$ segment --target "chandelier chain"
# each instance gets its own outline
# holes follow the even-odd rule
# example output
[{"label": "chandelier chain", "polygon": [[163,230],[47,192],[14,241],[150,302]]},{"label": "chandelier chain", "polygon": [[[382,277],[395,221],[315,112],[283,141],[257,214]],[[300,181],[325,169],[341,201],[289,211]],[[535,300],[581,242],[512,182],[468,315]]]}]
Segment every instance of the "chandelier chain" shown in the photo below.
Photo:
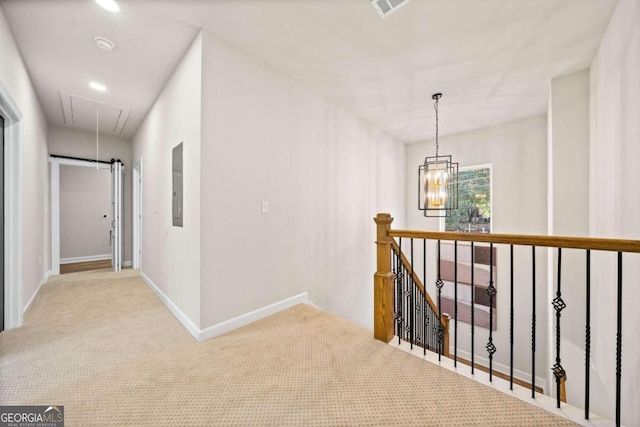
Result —
[{"label": "chandelier chain", "polygon": [[436,154],[436,159],[438,156],[439,142],[438,138],[439,134],[439,125],[438,108],[439,96],[435,96],[435,101],[434,105],[436,121],[435,128],[436,132],[435,134]]},{"label": "chandelier chain", "polygon": [[426,156],[424,163],[418,167],[419,191],[419,195],[418,199],[419,209],[424,211],[424,217],[451,217],[453,212],[458,208],[458,163],[453,161],[451,155],[444,155],[440,158],[439,149],[439,101],[443,94],[439,92],[433,93],[431,97],[434,101],[435,119],[435,156]]}]

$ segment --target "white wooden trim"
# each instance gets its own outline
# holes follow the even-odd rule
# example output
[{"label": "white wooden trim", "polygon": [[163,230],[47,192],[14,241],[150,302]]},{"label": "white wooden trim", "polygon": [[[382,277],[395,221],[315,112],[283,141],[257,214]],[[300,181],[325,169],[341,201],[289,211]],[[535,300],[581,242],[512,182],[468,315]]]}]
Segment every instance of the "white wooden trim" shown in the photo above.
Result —
[{"label": "white wooden trim", "polygon": [[148,285],[195,339],[200,342],[210,339],[273,314],[301,303],[308,303],[308,293],[305,292],[275,303],[244,314],[208,327],[202,330],[168,297],[161,291],[145,273],[141,271],[140,275],[144,282]]},{"label": "white wooden trim", "polygon": [[132,180],[133,189],[132,193],[133,197],[132,204],[133,208],[132,217],[132,231],[133,235],[132,256],[132,265],[134,269],[141,269],[142,232],[142,156],[134,165],[132,169],[133,173]]},{"label": "white wooden trim", "polygon": [[103,255],[82,256],[78,257],[60,258],[60,264],[66,264],[84,262],[104,260],[111,260],[111,254],[101,254]]},{"label": "white wooden trim", "polygon": [[304,303],[316,309],[321,310],[323,310],[318,306],[313,302],[314,301],[308,300],[304,302]]},{"label": "white wooden trim", "polygon": [[308,303],[308,293],[305,292],[286,299],[230,319],[208,327],[200,331],[198,341],[204,341],[220,335],[263,318],[301,303]]},{"label": "white wooden trim", "polygon": [[112,237],[112,265],[115,272],[121,271],[123,259],[123,245],[122,241],[123,237],[123,192],[124,166],[119,160],[113,164],[111,175],[111,197],[113,210],[112,215],[113,232]]},{"label": "white wooden trim", "polygon": [[20,124],[22,114],[7,89],[0,80],[0,112],[5,119],[5,150],[4,163],[5,201],[4,205],[5,211],[5,270],[5,329],[11,329],[21,326],[23,322],[23,279],[22,270],[23,258],[22,249],[23,217],[22,166],[20,140],[21,139]]},{"label": "white wooden trim", "polygon": [[159,298],[167,307],[182,324],[193,337],[198,340],[200,332],[199,328],[195,325],[181,309],[157,287],[149,277],[141,271],[140,275],[143,280],[156,294]]},{"label": "white wooden trim", "polygon": [[[61,262],[60,255],[60,165],[86,167],[88,167],[111,170],[111,164],[107,163],[100,163],[84,160],[71,159],[49,156],[50,168],[50,192],[51,214],[51,275],[59,275]],[[99,259],[113,259],[111,254],[108,258],[96,258]],[[81,261],[68,261],[71,262],[83,262]],[[90,261],[95,259],[86,259]]]},{"label": "white wooden trim", "polygon": [[588,420],[584,420],[584,410],[565,403],[561,404],[561,409],[556,409],[556,400],[543,394],[537,393],[535,399],[531,398],[531,393],[530,388],[526,388],[513,383],[513,391],[509,387],[509,382],[498,377],[494,376],[491,382],[489,379],[489,374],[480,370],[476,369],[475,374],[471,374],[470,366],[459,363],[455,367],[453,359],[442,357],[441,361],[438,360],[438,353],[427,351],[425,356],[421,347],[415,346],[411,349],[409,342],[403,341],[398,345],[397,335],[389,344],[393,347],[409,353],[414,356],[480,383],[491,388],[519,399],[529,404],[540,408],[564,418],[570,420],[579,425],[592,427],[599,426],[597,427],[614,426],[613,422],[591,412]]},{"label": "white wooden trim", "polygon": [[60,205],[59,182],[60,164],[56,162],[52,162],[50,166],[50,192],[51,214],[51,275],[60,275]]},{"label": "white wooden trim", "polygon": [[51,271],[48,271],[43,278],[39,284],[36,290],[30,299],[25,306],[23,312],[23,314],[27,312],[28,309],[31,305],[35,299],[35,298],[39,292],[42,285],[46,283],[51,275]]},{"label": "white wooden trim", "polygon": [[[531,373],[519,370],[514,368],[514,378],[530,383],[531,381]],[[509,366],[500,363],[493,360],[493,369],[504,374],[508,375],[510,371]],[[546,378],[543,378],[536,376],[535,385],[543,389],[543,394],[548,394],[547,382]],[[476,355],[474,361],[477,364],[489,367],[489,362],[488,358]],[[471,356],[470,352],[458,349],[458,356],[471,361]],[[450,345],[450,355],[454,355],[454,347]]]}]

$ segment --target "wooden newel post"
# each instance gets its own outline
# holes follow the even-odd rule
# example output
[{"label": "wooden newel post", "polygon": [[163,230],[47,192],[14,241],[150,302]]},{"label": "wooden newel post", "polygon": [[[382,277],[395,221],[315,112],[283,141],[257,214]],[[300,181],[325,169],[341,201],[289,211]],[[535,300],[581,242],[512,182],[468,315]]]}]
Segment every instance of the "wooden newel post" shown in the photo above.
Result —
[{"label": "wooden newel post", "polygon": [[379,213],[374,220],[377,225],[376,243],[377,249],[377,270],[374,276],[374,338],[389,343],[394,335],[394,276],[391,270],[391,243],[392,239],[388,234],[393,218],[387,213]]},{"label": "wooden newel post", "polygon": [[451,316],[447,313],[443,313],[441,317],[442,321],[443,331],[444,336],[443,337],[443,344],[442,355],[446,357],[450,357],[450,342],[449,329]]}]

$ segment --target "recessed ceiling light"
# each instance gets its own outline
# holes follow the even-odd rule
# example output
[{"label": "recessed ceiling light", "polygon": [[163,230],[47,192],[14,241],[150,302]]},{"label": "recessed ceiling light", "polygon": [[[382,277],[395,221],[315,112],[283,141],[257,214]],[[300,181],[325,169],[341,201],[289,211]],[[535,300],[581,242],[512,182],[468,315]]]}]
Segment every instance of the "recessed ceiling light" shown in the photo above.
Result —
[{"label": "recessed ceiling light", "polygon": [[97,36],[93,38],[96,44],[101,50],[110,51],[114,49],[115,48],[115,44],[109,40],[103,37]]},{"label": "recessed ceiling light", "polygon": [[106,86],[100,83],[91,81],[89,84],[89,86],[93,89],[97,91],[103,92],[107,90]]},{"label": "recessed ceiling light", "polygon": [[120,7],[115,0],[96,0],[96,1],[100,6],[109,11],[114,12],[118,12],[120,11]]}]

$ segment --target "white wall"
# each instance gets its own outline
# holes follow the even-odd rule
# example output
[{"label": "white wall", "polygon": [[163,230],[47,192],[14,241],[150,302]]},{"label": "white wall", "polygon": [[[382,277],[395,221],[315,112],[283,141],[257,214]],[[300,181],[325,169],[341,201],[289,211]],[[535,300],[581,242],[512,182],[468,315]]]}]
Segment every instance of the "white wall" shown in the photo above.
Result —
[{"label": "white wall", "polygon": [[[404,214],[404,146],[284,75],[205,32],[203,44],[203,67],[202,222],[202,277],[201,321],[204,328],[309,290],[309,299],[323,308],[372,329],[373,277],[375,269],[375,225],[372,218],[380,211],[389,212],[396,218],[395,226],[402,226]],[[261,201],[269,202],[269,214],[261,214]]]},{"label": "white wall", "polygon": [[23,198],[22,212],[23,236],[23,304],[26,305],[31,299],[50,268],[49,261],[50,238],[48,200],[49,196],[47,150],[47,123],[21,56],[2,10],[0,9],[0,70],[0,80],[7,89],[23,115],[20,124],[20,143]]},{"label": "white wall", "polygon": [[[110,134],[99,134],[99,160],[108,161],[112,159],[119,159],[125,164],[123,197],[124,219],[124,261],[128,262],[132,260],[132,170],[132,145],[131,140]],[[48,138],[48,148],[49,154],[94,159],[96,155],[96,133],[82,129],[51,125],[49,129]]]},{"label": "white wall", "polygon": [[589,221],[588,211],[589,191],[589,69],[553,79],[551,85],[552,140],[553,182],[552,192],[553,200],[553,231],[555,235],[584,236],[588,233]]},{"label": "white wall", "polygon": [[[601,236],[640,239],[640,168],[638,164],[640,157],[640,50],[640,0],[620,0],[607,28],[591,67],[590,84],[591,108],[590,153],[590,184],[589,229],[592,236]],[[615,401],[615,326],[617,269],[613,255],[595,257],[593,281],[593,315],[601,319],[593,328],[593,340],[598,343],[593,353],[591,403],[594,411],[613,418]],[[638,282],[640,275],[640,255],[624,256],[623,273],[623,318],[622,335],[623,339],[622,374],[622,423],[626,425],[640,425],[640,344],[636,336],[640,328],[640,311],[636,308],[640,297]]]},{"label": "white wall", "polygon": [[[549,112],[549,157],[551,162],[549,186],[550,209],[549,226],[549,234],[560,236],[588,236],[589,229],[589,70],[584,70],[579,72],[556,78],[551,81],[551,100]],[[563,299],[568,306],[561,312],[561,362],[567,374],[566,390],[568,402],[579,407],[584,407],[585,287],[586,256],[584,250],[564,250],[562,254],[561,288]],[[554,249],[554,260],[551,269],[548,302],[556,297],[557,281],[557,253]],[[555,347],[555,321],[549,323],[550,360],[553,365],[556,356]],[[555,319],[555,312],[550,310],[551,316]],[[549,378],[554,381],[550,371],[548,371]]]},{"label": "white wall", "polygon": [[[495,126],[440,138],[440,154],[451,154],[461,167],[492,164],[492,233],[545,234],[547,227],[546,215],[547,209],[546,191],[547,177],[547,121],[545,116],[537,116]],[[531,249],[516,247],[514,251],[515,267],[514,301],[517,309],[515,313],[515,347],[514,368],[526,373],[531,373],[531,284],[532,280]],[[425,218],[417,206],[417,180],[418,166],[424,163],[424,158],[435,154],[435,144],[433,140],[407,145],[406,166],[406,208],[408,229],[439,230],[439,218]],[[493,341],[497,349],[493,359],[496,364],[509,365],[509,247],[499,246],[497,256],[497,329],[493,334]],[[536,254],[536,377],[546,379],[546,334],[548,305],[546,301],[546,249],[538,248]],[[436,257],[428,254],[436,254],[435,244],[427,246],[427,290],[435,300],[437,294],[435,286]],[[458,343],[460,351],[469,352],[471,340],[469,324],[459,322]],[[475,327],[475,353],[487,356],[484,348],[488,339],[488,329]],[[415,242],[415,260],[422,259],[422,242]],[[422,277],[422,263],[416,262],[415,267]],[[454,336],[452,320],[450,336],[452,346]],[[405,254],[409,243],[405,240],[402,247]]]},{"label": "white wall", "polygon": [[[198,35],[164,88],[133,139],[133,160],[138,161],[142,156],[143,177],[142,271],[188,318],[196,326],[200,326],[200,213],[201,115],[202,36]],[[182,142],[183,146],[184,193],[183,197],[184,227],[172,227],[172,148]]]},{"label": "white wall", "polygon": [[109,170],[75,166],[60,165],[60,256],[62,260],[70,258],[111,255],[111,233],[112,208],[111,197],[111,174]]}]

